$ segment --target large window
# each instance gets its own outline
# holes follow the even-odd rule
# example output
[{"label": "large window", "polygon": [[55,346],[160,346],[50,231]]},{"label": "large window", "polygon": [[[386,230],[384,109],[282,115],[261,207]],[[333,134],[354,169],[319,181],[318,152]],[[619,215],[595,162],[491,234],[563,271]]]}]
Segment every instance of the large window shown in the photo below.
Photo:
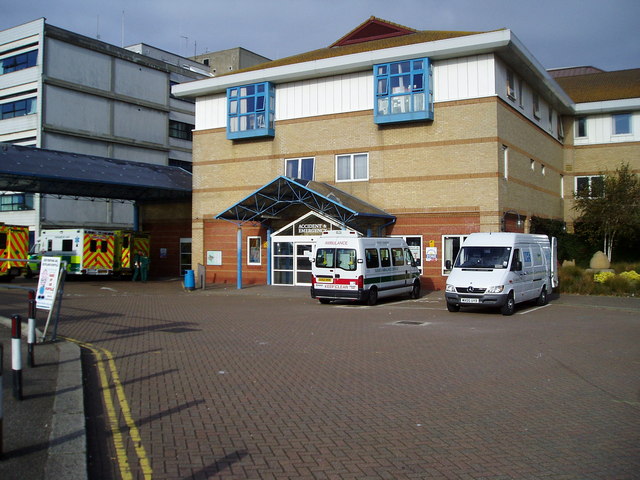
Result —
[{"label": "large window", "polygon": [[308,157],[306,158],[301,158],[285,159],[285,175],[290,178],[295,179],[314,180],[314,157]]},{"label": "large window", "polygon": [[227,90],[228,115],[227,132],[227,139],[233,139],[270,136],[275,136],[274,124],[275,90],[272,84],[268,82],[229,88]]},{"label": "large window", "polygon": [[620,114],[613,114],[613,134],[618,135],[631,134],[631,113],[622,113]]},{"label": "large window", "polygon": [[579,176],[575,178],[575,192],[580,196],[590,197],[591,198],[600,197],[604,195],[604,177],[600,175],[594,176]]},{"label": "large window", "polygon": [[169,120],[169,136],[175,138],[192,141],[192,130],[194,129],[194,125],[172,120]]},{"label": "large window", "polygon": [[8,194],[0,195],[0,211],[14,211],[33,210],[33,194],[19,193],[17,194]]},{"label": "large window", "polygon": [[359,181],[368,180],[368,153],[360,153],[358,154],[352,154],[336,155],[336,181]]},{"label": "large window", "polygon": [[261,265],[262,249],[262,241],[261,237],[257,236],[252,236],[247,238],[247,265]]},{"label": "large window", "polygon": [[38,50],[32,50],[32,51],[0,59],[0,75],[16,71],[35,66],[37,61]]},{"label": "large window", "polygon": [[0,119],[5,119],[27,115],[36,113],[36,99],[34,98],[25,99],[11,102],[0,105]]},{"label": "large window", "polygon": [[431,75],[430,60],[426,58],[417,59],[374,65],[375,92],[374,107],[374,122],[380,124],[433,119],[433,102],[431,84]]},{"label": "large window", "polygon": [[448,260],[452,266],[456,258],[463,242],[467,235],[450,235],[448,236],[443,236],[442,239],[443,248],[442,261],[442,271],[444,275],[448,275],[450,273],[450,269],[445,268]]}]

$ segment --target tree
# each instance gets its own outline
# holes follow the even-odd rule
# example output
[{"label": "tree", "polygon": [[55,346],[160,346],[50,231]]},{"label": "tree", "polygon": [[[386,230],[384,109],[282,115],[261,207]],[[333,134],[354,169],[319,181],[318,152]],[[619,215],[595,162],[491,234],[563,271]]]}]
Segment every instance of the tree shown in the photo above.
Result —
[{"label": "tree", "polygon": [[619,165],[614,174],[603,173],[602,191],[597,194],[592,190],[584,189],[575,193],[575,203],[573,208],[579,213],[575,223],[581,225],[581,230],[588,235],[591,239],[602,243],[604,252],[611,262],[614,245],[618,238],[633,235],[640,231],[640,178],[630,170],[629,163]]}]

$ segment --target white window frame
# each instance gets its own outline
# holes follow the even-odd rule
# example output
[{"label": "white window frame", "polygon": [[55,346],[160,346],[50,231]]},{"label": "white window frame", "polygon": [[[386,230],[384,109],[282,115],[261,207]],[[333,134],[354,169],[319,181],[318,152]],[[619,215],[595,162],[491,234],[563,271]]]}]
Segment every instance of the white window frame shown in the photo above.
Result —
[{"label": "white window frame", "polygon": [[503,178],[508,181],[509,159],[509,150],[508,146],[504,145],[502,145],[503,163]]},{"label": "white window frame", "polygon": [[[247,265],[262,265],[262,238],[259,236],[247,236],[247,251],[246,255]],[[251,245],[252,241],[257,241],[258,249],[258,261],[252,260],[251,253]]]},{"label": "white window frame", "polygon": [[444,276],[448,276],[451,270],[447,270],[445,265],[447,260],[451,260],[452,265],[455,261],[455,258],[447,258],[447,248],[446,241],[447,239],[458,238],[460,241],[460,248],[464,241],[470,234],[451,234],[449,235],[442,235],[441,242],[442,247],[442,251],[441,258],[442,258],[441,265],[441,274]]},{"label": "white window frame", "polygon": [[[364,152],[348,154],[337,154],[335,157],[335,174],[336,182],[346,182],[365,181],[369,181],[369,154]],[[364,155],[366,158],[366,174],[364,178],[354,178],[355,166],[355,162],[356,156]],[[349,157],[349,178],[339,178],[339,158]]]},{"label": "white window frame", "polygon": [[578,189],[577,182],[578,184],[578,179],[582,178],[586,178],[588,179],[589,191],[588,198],[600,198],[601,196],[602,195],[597,196],[593,196],[592,193],[592,182],[593,178],[602,178],[604,183],[604,175],[579,175],[574,177],[574,191],[577,195],[578,191]]},{"label": "white window frame", "polygon": [[516,84],[516,78],[514,72],[508,68],[506,75],[506,85],[507,95],[510,99],[514,101],[517,99]]},{"label": "white window frame", "polygon": [[315,180],[315,166],[316,164],[315,157],[299,157],[295,158],[289,158],[285,159],[284,164],[284,175],[288,177],[287,174],[288,169],[287,166],[289,162],[298,161],[298,175],[294,177],[289,177],[290,178],[304,178],[301,176],[302,170],[302,161],[311,159],[313,163],[312,172],[312,178],[306,180]]}]

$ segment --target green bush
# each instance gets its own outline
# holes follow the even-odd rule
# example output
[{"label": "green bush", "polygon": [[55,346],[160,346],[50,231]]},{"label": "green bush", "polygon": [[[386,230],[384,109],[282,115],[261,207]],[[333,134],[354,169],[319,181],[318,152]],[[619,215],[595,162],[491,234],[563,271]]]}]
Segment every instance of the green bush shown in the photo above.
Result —
[{"label": "green bush", "polygon": [[[635,296],[640,294],[640,274],[628,265],[611,265],[615,272],[590,272],[576,266],[568,266],[560,268],[559,273],[559,288],[561,293],[589,295]],[[635,268],[638,268],[636,263]]]}]

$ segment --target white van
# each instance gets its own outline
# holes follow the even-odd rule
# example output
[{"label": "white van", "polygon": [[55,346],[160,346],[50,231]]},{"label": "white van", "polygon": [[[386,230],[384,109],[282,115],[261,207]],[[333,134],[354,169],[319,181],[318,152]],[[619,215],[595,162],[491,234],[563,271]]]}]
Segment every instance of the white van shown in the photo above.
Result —
[{"label": "white van", "polygon": [[513,315],[516,303],[537,299],[538,305],[545,305],[548,301],[548,294],[558,285],[557,274],[557,250],[555,237],[551,240],[545,235],[510,233],[473,233],[467,237],[463,243],[453,266],[448,261],[446,267],[451,270],[446,284],[445,295],[448,311],[458,312],[462,306],[483,307],[500,307],[503,315]]},{"label": "white van", "polygon": [[395,295],[408,294],[413,298],[418,298],[420,294],[420,272],[408,246],[403,238],[385,237],[363,237],[353,231],[327,231],[318,239],[313,252],[311,297],[316,298],[322,303],[328,303],[332,300],[348,300],[365,301],[370,305],[375,305],[378,299]]}]

